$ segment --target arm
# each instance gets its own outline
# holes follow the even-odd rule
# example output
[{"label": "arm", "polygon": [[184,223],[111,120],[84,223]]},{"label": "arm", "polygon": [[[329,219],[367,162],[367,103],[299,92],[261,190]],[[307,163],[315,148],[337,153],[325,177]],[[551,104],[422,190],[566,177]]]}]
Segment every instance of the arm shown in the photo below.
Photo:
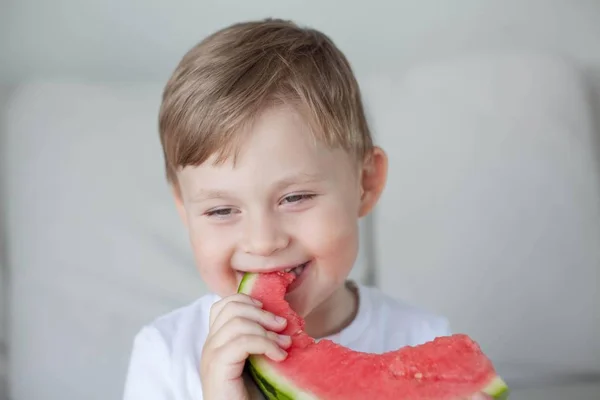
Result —
[{"label": "arm", "polygon": [[171,384],[171,378],[169,374],[170,368],[170,363],[168,349],[161,335],[155,328],[149,327],[145,327],[139,332],[135,338],[131,355],[125,386],[123,400],[174,400],[175,398]]}]

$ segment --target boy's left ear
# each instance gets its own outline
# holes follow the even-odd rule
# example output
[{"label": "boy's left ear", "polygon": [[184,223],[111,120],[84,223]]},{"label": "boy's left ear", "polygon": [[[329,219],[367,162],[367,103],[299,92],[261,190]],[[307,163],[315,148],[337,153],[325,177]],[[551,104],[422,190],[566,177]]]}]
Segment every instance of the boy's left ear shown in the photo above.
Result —
[{"label": "boy's left ear", "polygon": [[367,156],[362,164],[361,177],[361,201],[359,213],[359,217],[363,217],[372,211],[380,197],[386,184],[388,165],[388,159],[384,150],[379,147],[375,146]]}]

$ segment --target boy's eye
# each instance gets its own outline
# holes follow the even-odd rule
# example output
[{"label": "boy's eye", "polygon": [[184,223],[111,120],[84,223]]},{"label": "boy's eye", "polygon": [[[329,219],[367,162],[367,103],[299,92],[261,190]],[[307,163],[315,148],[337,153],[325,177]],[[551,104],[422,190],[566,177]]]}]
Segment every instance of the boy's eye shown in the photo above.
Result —
[{"label": "boy's eye", "polygon": [[231,215],[234,214],[234,210],[231,208],[219,208],[221,209],[217,209],[206,211],[206,215],[210,217],[213,216],[222,217],[226,217]]},{"label": "boy's eye", "polygon": [[291,203],[295,203],[304,200],[310,199],[316,196],[313,194],[293,194],[295,195],[290,195],[285,197],[283,201],[284,202]]}]

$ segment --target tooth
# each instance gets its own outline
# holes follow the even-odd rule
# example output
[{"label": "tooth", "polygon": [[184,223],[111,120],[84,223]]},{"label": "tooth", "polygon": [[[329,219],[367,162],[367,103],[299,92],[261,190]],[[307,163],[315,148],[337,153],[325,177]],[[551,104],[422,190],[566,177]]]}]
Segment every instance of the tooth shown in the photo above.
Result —
[{"label": "tooth", "polygon": [[291,272],[293,268],[289,268],[285,269],[285,272],[287,273]]}]

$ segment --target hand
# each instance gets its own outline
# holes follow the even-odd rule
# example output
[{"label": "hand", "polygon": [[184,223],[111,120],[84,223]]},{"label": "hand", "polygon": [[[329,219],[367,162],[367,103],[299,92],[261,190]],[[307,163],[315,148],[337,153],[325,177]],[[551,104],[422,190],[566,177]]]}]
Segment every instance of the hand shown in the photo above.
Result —
[{"label": "hand", "polygon": [[202,353],[200,372],[204,398],[208,400],[249,400],[251,395],[245,385],[243,375],[245,361],[250,354],[262,354],[275,361],[285,360],[287,354],[285,350],[291,343],[290,337],[276,334],[285,328],[287,321],[283,318],[278,320],[275,315],[262,309],[260,303],[246,295],[236,294],[225,298],[214,304],[211,308],[209,324],[209,332]]}]

